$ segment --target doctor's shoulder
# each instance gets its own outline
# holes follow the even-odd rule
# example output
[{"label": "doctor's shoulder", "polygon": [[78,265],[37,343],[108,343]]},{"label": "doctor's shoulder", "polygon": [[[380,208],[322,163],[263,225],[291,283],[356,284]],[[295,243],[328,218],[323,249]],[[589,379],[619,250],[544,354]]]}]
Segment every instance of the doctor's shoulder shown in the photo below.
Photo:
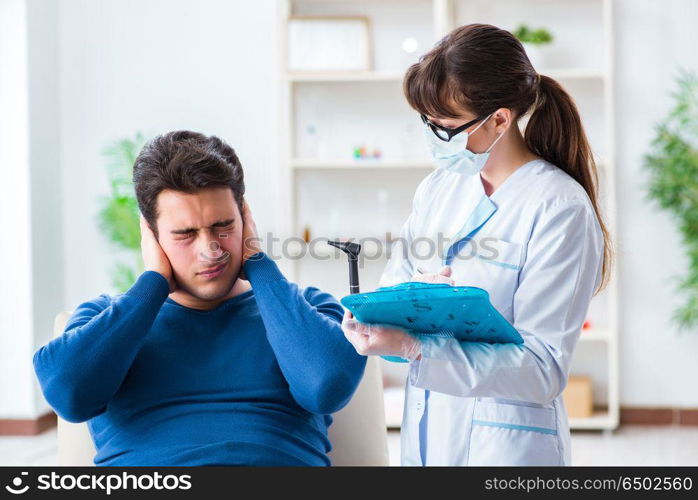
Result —
[{"label": "doctor's shoulder", "polygon": [[584,212],[594,222],[595,230],[600,231],[600,226],[591,200],[582,185],[562,169],[549,162],[543,160],[540,167],[536,171],[535,176],[527,192],[528,201],[527,212],[533,214],[532,223],[536,223],[562,211]]},{"label": "doctor's shoulder", "polygon": [[442,169],[436,168],[422,179],[416,189],[414,197],[415,202],[421,201],[431,192],[433,187],[443,181],[444,175],[448,175],[450,173]]},{"label": "doctor's shoulder", "polygon": [[415,191],[413,202],[415,208],[426,203],[438,201],[442,192],[442,188],[446,188],[454,186],[455,184],[462,183],[467,176],[455,172],[451,172],[441,168],[436,168],[421,180]]}]

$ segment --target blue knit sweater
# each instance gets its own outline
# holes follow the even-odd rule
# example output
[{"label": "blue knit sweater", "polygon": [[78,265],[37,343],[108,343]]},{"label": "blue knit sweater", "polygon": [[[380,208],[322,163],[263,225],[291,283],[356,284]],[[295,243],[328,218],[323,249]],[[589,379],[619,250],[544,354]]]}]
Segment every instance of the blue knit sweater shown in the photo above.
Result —
[{"label": "blue knit sweater", "polygon": [[333,419],[328,415],[341,409],[351,397],[363,374],[366,358],[358,355],[344,337],[340,325],[344,309],[333,297],[314,288],[301,289],[286,280],[274,262],[264,254],[258,254],[243,265],[253,289],[225,301],[209,312],[182,306],[168,297],[168,281],[158,273],[146,270],[126,293],[114,296],[104,294],[77,307],[60,336],[38,350],[33,357],[34,367],[46,400],[62,418],[72,422],[87,422],[97,451],[95,465],[329,465],[327,429]]}]

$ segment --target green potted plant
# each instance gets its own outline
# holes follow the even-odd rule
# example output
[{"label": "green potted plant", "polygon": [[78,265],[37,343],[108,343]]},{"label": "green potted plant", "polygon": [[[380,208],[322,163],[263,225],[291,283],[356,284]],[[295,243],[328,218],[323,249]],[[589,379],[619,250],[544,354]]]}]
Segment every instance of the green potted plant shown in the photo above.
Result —
[{"label": "green potted plant", "polygon": [[682,70],[677,79],[677,89],[673,94],[674,105],[665,119],[657,125],[651,151],[644,159],[644,164],[649,173],[648,197],[670,213],[677,222],[688,259],[688,269],[679,282],[679,291],[684,297],[684,303],[676,310],[673,318],[681,329],[688,329],[698,326],[698,76]]},{"label": "green potted plant", "polygon": [[116,141],[103,150],[103,154],[107,160],[106,166],[108,178],[110,183],[110,195],[101,198],[101,208],[98,216],[100,229],[118,250],[118,254],[112,272],[112,284],[116,292],[123,293],[129,288],[143,271],[143,265],[140,250],[140,236],[139,211],[132,182],[132,171],[135,160],[145,141],[139,132],[132,138],[127,138]]},{"label": "green potted plant", "polygon": [[513,33],[516,38],[522,43],[533,66],[537,69],[544,65],[544,53],[543,48],[547,45],[551,44],[554,38],[550,31],[544,28],[534,29],[525,24],[520,24]]}]

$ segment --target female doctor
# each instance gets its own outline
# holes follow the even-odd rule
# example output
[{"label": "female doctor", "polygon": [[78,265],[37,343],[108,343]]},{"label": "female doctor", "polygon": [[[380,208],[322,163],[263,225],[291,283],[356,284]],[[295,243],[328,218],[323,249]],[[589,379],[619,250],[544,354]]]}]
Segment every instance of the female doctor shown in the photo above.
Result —
[{"label": "female doctor", "polygon": [[[438,168],[421,182],[414,197],[413,207],[400,235],[406,251],[394,250],[380,283],[385,286],[408,281],[442,282],[485,289],[494,307],[515,327],[524,339],[523,345],[459,342],[454,339],[410,335],[402,330],[361,324],[348,313],[343,322],[344,333],[360,354],[399,356],[410,361],[401,437],[402,465],[570,465],[570,440],[568,420],[561,394],[567,382],[571,361],[592,296],[607,283],[611,259],[610,238],[600,215],[595,164],[575,103],[556,81],[535,71],[518,40],[511,33],[489,25],[469,25],[455,29],[407,71],[403,88],[408,102],[422,117],[427,144]],[[413,243],[447,241],[444,251],[434,255],[415,249]],[[523,136],[518,125],[519,119],[531,111]]]}]

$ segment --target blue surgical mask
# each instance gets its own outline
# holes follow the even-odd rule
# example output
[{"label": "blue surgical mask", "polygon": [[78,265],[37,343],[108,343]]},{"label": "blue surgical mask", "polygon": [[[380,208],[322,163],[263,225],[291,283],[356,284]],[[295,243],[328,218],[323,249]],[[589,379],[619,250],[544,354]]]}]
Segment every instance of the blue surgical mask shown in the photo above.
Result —
[{"label": "blue surgical mask", "polygon": [[473,175],[479,173],[484,167],[488,159],[492,149],[502,136],[503,132],[497,137],[489,148],[484,153],[475,153],[467,149],[467,144],[469,136],[475,133],[493,114],[490,114],[471,132],[464,131],[452,137],[449,143],[438,138],[427,125],[424,129],[427,143],[430,152],[438,168],[467,175]]}]

